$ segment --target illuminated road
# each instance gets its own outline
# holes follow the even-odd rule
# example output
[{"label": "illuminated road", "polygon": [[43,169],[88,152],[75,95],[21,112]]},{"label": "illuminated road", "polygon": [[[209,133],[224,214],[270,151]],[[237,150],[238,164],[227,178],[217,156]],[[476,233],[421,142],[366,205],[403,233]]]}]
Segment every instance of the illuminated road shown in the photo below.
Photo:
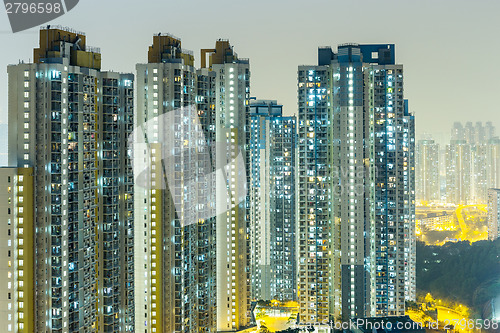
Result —
[{"label": "illuminated road", "polygon": [[462,240],[469,240],[472,242],[485,239],[485,235],[476,231],[474,232],[475,236],[470,234],[471,230],[469,226],[465,222],[463,214],[463,210],[474,208],[487,212],[487,205],[479,204],[474,205],[460,205],[456,210],[456,215],[461,229],[461,233],[459,238]]},{"label": "illuminated road", "polygon": [[[450,205],[452,204],[440,206],[435,205],[425,206],[420,206],[416,208],[416,212],[417,216],[426,216],[431,213],[445,214],[450,215],[455,215],[458,222],[452,229],[440,230],[438,231],[452,231],[456,230],[456,232],[448,235],[449,238],[444,239],[444,237],[440,238],[434,234],[430,239],[425,230],[421,230],[419,225],[417,222],[416,233],[419,239],[429,245],[437,245],[441,246],[445,244],[449,241],[456,241],[453,240],[475,242],[487,239],[487,231],[484,226],[477,224],[479,220],[484,220],[483,212],[487,213],[487,205],[481,204],[459,205]],[[427,217],[420,217],[420,219],[424,219]]]},{"label": "illuminated road", "polygon": [[462,212],[464,208],[468,207],[466,206],[458,206],[460,207],[456,209],[456,214],[463,236],[468,230],[468,228],[466,224],[465,223]]},{"label": "illuminated road", "polygon": [[[438,318],[439,322],[443,322],[448,325],[448,324],[453,325],[456,323],[460,323],[461,319],[463,324],[464,323],[469,319],[467,317],[454,310],[453,309],[441,306],[435,306],[438,311]],[[468,331],[466,330],[462,330],[460,324],[455,328],[457,328],[461,331]]]},{"label": "illuminated road", "polygon": [[468,319],[465,317],[457,311],[453,309],[442,306],[435,306],[438,311],[438,321],[442,321],[446,319],[450,320],[459,319],[457,320],[464,319]]}]

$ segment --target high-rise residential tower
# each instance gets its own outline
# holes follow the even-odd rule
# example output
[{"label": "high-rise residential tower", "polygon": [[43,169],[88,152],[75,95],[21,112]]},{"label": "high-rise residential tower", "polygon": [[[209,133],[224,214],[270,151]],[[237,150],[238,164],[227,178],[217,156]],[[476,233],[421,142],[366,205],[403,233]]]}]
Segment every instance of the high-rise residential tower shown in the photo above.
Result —
[{"label": "high-rise residential tower", "polygon": [[[196,108],[197,86],[197,73],[194,67],[194,57],[192,52],[182,49],[180,39],[167,34],[155,35],[148,53],[148,63],[137,65],[138,88],[137,129],[136,145],[134,150],[137,184],[135,190],[136,225],[135,232],[136,249],[141,255],[136,256],[136,318],[136,332],[215,332],[215,247],[215,220],[213,213],[215,180],[204,176],[211,172],[211,157]],[[197,149],[205,150],[199,154]]]},{"label": "high-rise residential tower", "polygon": [[297,259],[297,287],[301,322],[323,322],[329,320],[329,282],[330,276],[329,243],[333,236],[330,231],[329,220],[329,171],[328,167],[329,111],[327,99],[328,85],[328,66],[300,66],[298,74],[298,132],[297,136],[298,144],[297,177]]},{"label": "high-rise residential tower", "polygon": [[319,48],[318,66],[300,66],[298,72],[299,116],[299,177],[298,217],[299,229],[299,296],[301,321],[323,321],[337,317],[391,316],[404,314],[404,301],[415,298],[415,253],[414,120],[403,97],[403,66],[395,64],[394,45],[368,45],[346,44],[338,47],[338,52],[334,53],[331,48]]},{"label": "high-rise residential tower", "polygon": [[251,176],[250,191],[251,212],[250,216],[251,224],[250,233],[251,249],[251,298],[257,300],[266,300],[277,299],[283,301],[294,300],[296,296],[296,279],[295,204],[296,118],[283,116],[282,107],[276,101],[264,100],[252,100],[250,108],[250,172]]},{"label": "high-rise residential tower", "polygon": [[416,201],[433,202],[441,200],[440,191],[440,186],[439,149],[439,144],[432,140],[419,140],[416,146],[416,172],[415,179]]},{"label": "high-rise residential tower", "polygon": [[500,189],[495,189],[491,188],[488,193],[489,197],[488,198],[488,240],[497,240],[500,236]]},{"label": "high-rise residential tower", "polygon": [[[193,54],[181,48],[181,40],[166,33],[154,36],[148,55],[148,64],[137,64],[138,88],[137,130],[134,135],[135,146],[134,150],[137,184],[135,194],[136,223],[135,236],[136,249],[145,255],[136,256],[136,318],[136,331],[147,332],[201,332],[232,331],[247,325],[249,316],[248,236],[247,169],[249,70],[248,60],[238,58],[228,41],[218,40],[214,49],[202,49],[202,69],[195,70]],[[205,60],[208,54],[210,58],[208,67]]]},{"label": "high-rise residential tower", "polygon": [[249,151],[250,75],[249,60],[238,57],[228,40],[218,40],[214,49],[202,49],[202,68],[206,67],[206,55],[210,56],[208,69],[215,73],[215,89],[214,93],[215,103],[215,166],[217,171],[226,169],[226,172],[216,172],[216,194],[217,216],[216,228],[217,284],[217,331],[232,331],[248,325],[250,316],[249,312],[250,308],[249,245],[250,214],[248,191],[250,178],[249,167]]},{"label": "high-rise residential tower", "polygon": [[23,63],[8,67],[9,79],[9,165],[33,169],[33,229],[29,231],[35,236],[29,241],[34,250],[33,265],[25,270],[32,270],[35,292],[33,302],[35,310],[33,331],[50,332],[88,332],[133,331],[133,243],[132,170],[126,140],[133,127],[133,75],[101,71],[101,55],[99,49],[87,46],[85,34],[63,28],[49,26],[40,30],[40,47],[34,50],[34,63]]}]

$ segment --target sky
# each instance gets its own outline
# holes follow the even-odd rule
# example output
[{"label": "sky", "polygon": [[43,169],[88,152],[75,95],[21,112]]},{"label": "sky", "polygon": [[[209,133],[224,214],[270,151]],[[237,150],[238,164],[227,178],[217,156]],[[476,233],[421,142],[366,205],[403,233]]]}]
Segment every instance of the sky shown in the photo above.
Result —
[{"label": "sky", "polygon": [[[136,63],[146,63],[148,46],[152,43],[152,35],[161,32],[170,33],[182,39],[182,47],[194,51],[197,67],[201,48],[212,48],[218,38],[228,38],[240,57],[250,59],[251,75],[251,95],[261,99],[274,99],[282,103],[286,114],[297,114],[297,65],[317,64],[317,46],[333,46],[348,42],[361,43],[396,43],[396,62],[404,65],[405,83],[405,95],[416,118],[417,139],[427,133],[442,143],[448,141],[452,123],[456,121],[493,121],[500,135],[500,109],[497,97],[500,92],[500,68],[498,61],[500,53],[500,1],[496,0],[375,0],[251,0],[169,0],[155,1],[109,0],[105,1],[82,0],[73,10],[49,23],[70,27],[86,33],[88,45],[101,47],[103,70],[134,72]],[[0,7],[0,123],[7,123],[7,65],[32,60],[34,48],[38,46],[38,28],[12,34],[5,9]]]}]

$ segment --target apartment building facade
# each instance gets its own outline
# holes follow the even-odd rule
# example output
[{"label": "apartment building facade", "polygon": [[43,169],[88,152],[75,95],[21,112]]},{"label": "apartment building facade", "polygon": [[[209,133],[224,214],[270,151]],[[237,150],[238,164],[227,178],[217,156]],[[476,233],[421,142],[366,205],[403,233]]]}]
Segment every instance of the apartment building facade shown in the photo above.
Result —
[{"label": "apartment building facade", "polygon": [[248,60],[239,59],[228,41],[218,40],[214,49],[202,49],[202,68],[195,69],[193,52],[182,49],[180,39],[168,34],[155,35],[148,54],[148,64],[137,64],[138,92],[137,127],[134,152],[137,183],[135,194],[136,220],[141,221],[135,228],[135,245],[144,256],[136,256],[136,318],[136,330],[148,332],[200,332],[231,331],[247,325],[249,316],[248,257],[248,224],[246,156],[248,117],[249,73]]},{"label": "apartment building facade", "polygon": [[439,144],[432,140],[419,140],[416,145],[416,201],[427,202],[437,202],[441,201],[440,188],[439,148]]},{"label": "apartment building facade", "polygon": [[403,97],[403,66],[395,64],[394,45],[368,45],[346,44],[338,47],[338,52],[334,53],[331,48],[319,48],[318,66],[299,66],[298,73],[299,115],[299,195],[298,199],[299,247],[299,295],[301,320],[322,322],[335,318],[399,315],[404,313],[404,300],[415,298],[414,257],[415,246],[414,179],[414,120]]},{"label": "apartment building facade", "polygon": [[296,296],[296,256],[295,193],[296,183],[295,179],[296,157],[296,118],[292,116],[283,116],[282,107],[276,101],[266,100],[252,100],[250,106],[250,172],[251,176],[250,191],[251,212],[250,216],[251,226],[250,240],[251,244],[251,299],[256,300],[270,300],[275,299],[283,301],[295,300]]},{"label": "apartment building facade", "polygon": [[500,189],[495,189],[493,188],[489,190],[488,197],[488,239],[493,241],[500,237]]},{"label": "apartment building facade", "polygon": [[9,66],[9,165],[33,169],[34,216],[32,244],[34,248],[33,280],[35,284],[34,313],[34,332],[105,332],[133,330],[133,260],[132,167],[127,153],[126,138],[133,128],[133,75],[101,71],[101,55],[99,49],[87,46],[85,34],[66,28],[49,26],[40,30],[40,46],[34,50],[34,62]]}]

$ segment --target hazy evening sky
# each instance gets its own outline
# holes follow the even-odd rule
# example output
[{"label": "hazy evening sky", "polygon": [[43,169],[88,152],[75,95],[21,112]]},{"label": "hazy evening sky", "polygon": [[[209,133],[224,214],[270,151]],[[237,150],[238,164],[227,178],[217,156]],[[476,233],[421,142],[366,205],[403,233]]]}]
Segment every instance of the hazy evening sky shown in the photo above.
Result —
[{"label": "hazy evening sky", "polygon": [[[167,32],[181,38],[183,47],[194,51],[197,66],[199,66],[199,49],[213,47],[217,38],[228,38],[240,57],[250,58],[251,74],[251,95],[261,99],[275,99],[284,104],[286,114],[293,114],[297,112],[296,93],[297,66],[303,64],[317,64],[317,46],[335,45],[348,42],[363,43],[396,43],[396,60],[405,66],[405,95],[416,118],[417,134],[430,133],[440,141],[447,140],[453,121],[493,121],[497,127],[497,135],[500,134],[500,109],[498,99],[500,93],[500,0],[404,0],[394,1],[378,0],[313,0],[309,1],[217,0],[109,1],[81,0],[71,12],[49,23],[67,26],[86,33],[88,45],[101,47],[104,70],[135,72],[135,63],[147,62],[147,51],[154,33]],[[4,8],[0,7],[0,122],[7,122],[7,65],[33,59],[33,48],[38,46],[38,28],[12,35]]]}]

